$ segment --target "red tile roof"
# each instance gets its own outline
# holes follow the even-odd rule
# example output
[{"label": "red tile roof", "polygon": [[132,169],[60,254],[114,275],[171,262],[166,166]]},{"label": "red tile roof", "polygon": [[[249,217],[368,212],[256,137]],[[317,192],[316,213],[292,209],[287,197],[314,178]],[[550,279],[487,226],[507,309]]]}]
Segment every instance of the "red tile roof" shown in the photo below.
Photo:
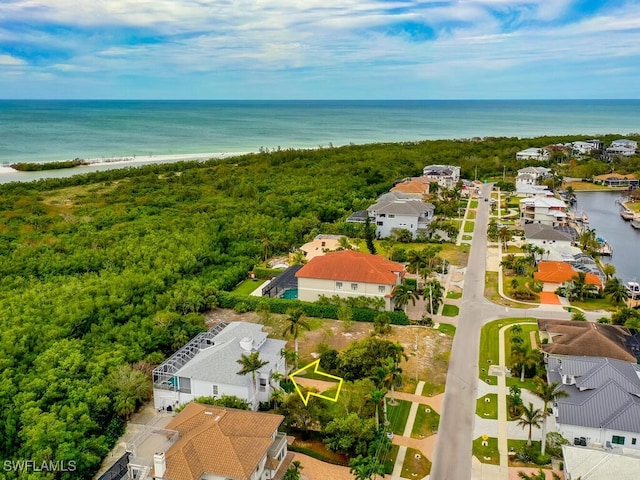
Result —
[{"label": "red tile roof", "polygon": [[[572,266],[568,263],[557,261],[543,261],[538,264],[538,272],[534,272],[534,278],[543,282],[554,283],[560,284],[572,280],[572,278],[578,274],[578,272],[573,270]],[[587,272],[586,277],[586,283],[601,287],[602,285],[600,278],[596,275]]]},{"label": "red tile roof", "polygon": [[393,285],[397,283],[398,276],[403,277],[405,268],[402,264],[390,261],[380,256],[346,250],[344,251],[330,252],[323,256],[313,258],[296,273],[297,278],[310,278],[330,280],[347,281]]},{"label": "red tile roof", "polygon": [[167,425],[167,429],[179,431],[179,439],[166,453],[166,471],[164,477],[173,480],[197,480],[207,473],[237,479],[249,479],[273,442],[272,436],[284,418],[284,416],[207,406],[191,402]]}]

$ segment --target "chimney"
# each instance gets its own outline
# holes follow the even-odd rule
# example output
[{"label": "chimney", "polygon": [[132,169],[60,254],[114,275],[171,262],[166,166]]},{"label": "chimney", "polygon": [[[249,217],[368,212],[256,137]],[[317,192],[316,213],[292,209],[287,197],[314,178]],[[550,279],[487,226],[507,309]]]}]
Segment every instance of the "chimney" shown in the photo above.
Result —
[{"label": "chimney", "polygon": [[157,479],[163,479],[166,469],[166,461],[164,452],[156,452],[154,455],[154,477]]}]

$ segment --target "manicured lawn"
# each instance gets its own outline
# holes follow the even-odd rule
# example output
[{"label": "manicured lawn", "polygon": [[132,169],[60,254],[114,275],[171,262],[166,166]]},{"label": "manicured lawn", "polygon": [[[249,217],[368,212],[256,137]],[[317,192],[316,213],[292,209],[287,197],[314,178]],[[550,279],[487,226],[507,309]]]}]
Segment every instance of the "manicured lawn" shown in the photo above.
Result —
[{"label": "manicured lawn", "polygon": [[442,315],[452,317],[457,316],[459,313],[459,307],[455,305],[453,305],[445,304],[443,308]]},{"label": "manicured lawn", "polygon": [[451,291],[447,292],[446,298],[451,299],[458,299],[462,297],[462,292],[458,292]]},{"label": "manicured lawn", "polygon": [[[513,451],[517,452],[526,446],[527,440],[522,440],[508,439],[508,451]],[[514,455],[513,457],[513,462],[510,456],[509,466],[530,467],[537,468],[541,467],[533,463],[529,464],[524,464],[516,460]],[[532,447],[535,451],[540,452],[541,442],[539,441],[532,440]],[[532,433],[532,438],[540,437],[540,433],[539,429],[534,429]]]},{"label": "manicured lawn", "polygon": [[399,435],[403,434],[410,408],[411,402],[396,399],[397,405],[391,405],[391,401],[388,397],[387,402],[387,419],[390,423],[386,431],[391,431],[395,434]]},{"label": "manicured lawn", "polygon": [[476,200],[471,200],[469,205],[469,209],[470,208],[474,209],[478,207],[478,201]]},{"label": "manicured lawn", "polygon": [[437,329],[441,332],[451,336],[454,336],[456,331],[456,327],[453,325],[444,323],[440,323]]},{"label": "manicured lawn", "polygon": [[[525,321],[536,321],[532,318],[523,319],[515,318],[505,318],[488,323],[481,329],[479,365],[479,378],[492,385],[496,385],[496,377],[488,375],[489,367],[493,364],[498,364],[499,346],[499,329],[508,324],[519,323]],[[505,341],[508,341],[508,335],[505,335]],[[508,362],[508,357],[505,358]]]},{"label": "manicured lawn", "polygon": [[585,310],[599,310],[614,311],[618,308],[612,304],[608,297],[603,298],[595,298],[585,299],[585,301],[572,301],[571,305],[581,308]]},{"label": "manicured lawn", "polygon": [[483,463],[498,465],[500,464],[500,458],[497,438],[493,437],[487,438],[488,446],[482,446],[482,437],[479,437],[473,440],[473,444],[472,453]]},{"label": "manicured lawn", "polygon": [[463,235],[462,238],[462,240],[471,240],[474,238],[470,235]]},{"label": "manicured lawn", "polygon": [[[498,419],[497,413],[498,414],[497,394],[489,394],[477,399],[476,413],[479,417],[487,419]],[[487,402],[487,398],[489,401]]]},{"label": "manicured lawn", "polygon": [[498,290],[498,272],[491,272],[487,271],[485,274],[485,289],[484,294],[487,299],[494,303],[501,305],[507,306],[513,308],[530,308],[532,307],[525,304],[515,302],[505,299],[499,295]]},{"label": "manicured lawn", "polygon": [[476,217],[476,210],[470,210],[467,214],[467,219],[472,220],[474,220]]},{"label": "manicured lawn", "polygon": [[464,232],[468,233],[472,233],[474,229],[475,223],[476,222],[470,221],[466,221],[464,225]]},{"label": "manicured lawn", "polygon": [[432,463],[418,450],[411,448],[407,448],[406,456],[402,468],[401,477],[414,480],[423,478],[430,473]]},{"label": "manicured lawn", "polygon": [[503,248],[502,252],[503,254],[516,253],[521,253],[523,252],[522,248],[516,246],[509,243],[506,249]]},{"label": "manicured lawn", "polygon": [[386,457],[384,467],[385,465],[385,475],[390,475],[393,471],[393,470],[398,452],[399,446],[397,445],[391,445],[391,448],[388,453]]},{"label": "manicured lawn", "polygon": [[616,190],[609,187],[588,182],[577,181],[575,182],[567,182],[563,184],[563,187],[572,186],[575,191],[581,191],[602,190],[610,190],[614,191]]},{"label": "manicured lawn", "polygon": [[252,279],[246,279],[237,286],[232,292],[237,294],[244,295],[249,295],[255,290],[266,282],[266,280]]},{"label": "manicured lawn", "polygon": [[431,408],[431,407],[421,404],[418,408],[411,436],[414,438],[425,438],[437,432],[440,418],[440,415]]}]

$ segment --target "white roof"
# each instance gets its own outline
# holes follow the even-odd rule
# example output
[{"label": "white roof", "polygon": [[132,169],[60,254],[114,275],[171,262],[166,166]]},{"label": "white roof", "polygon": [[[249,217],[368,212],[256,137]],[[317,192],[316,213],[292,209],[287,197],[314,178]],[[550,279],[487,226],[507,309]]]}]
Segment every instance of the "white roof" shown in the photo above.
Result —
[{"label": "white roof", "polygon": [[242,386],[247,385],[247,377],[236,374],[242,368],[237,362],[243,354],[251,353],[243,349],[240,344],[245,339],[250,339],[253,347],[252,351],[259,351],[261,360],[270,362],[257,371],[261,373],[275,370],[275,366],[280,358],[280,350],[286,346],[286,341],[272,339],[268,339],[261,325],[244,322],[232,322],[213,338],[213,343],[210,347],[202,349],[199,353],[176,372],[175,376],[186,377],[207,382]]},{"label": "white roof", "polygon": [[633,455],[629,455],[621,454],[617,449],[613,451],[609,452],[602,449],[596,449],[566,445],[562,446],[565,467],[565,471],[570,474],[572,479],[593,480],[636,480],[640,471],[640,457]]},{"label": "white roof", "polygon": [[567,207],[566,203],[562,200],[558,199],[554,197],[528,197],[520,200],[520,203],[531,204],[535,207],[560,208],[565,208]]}]

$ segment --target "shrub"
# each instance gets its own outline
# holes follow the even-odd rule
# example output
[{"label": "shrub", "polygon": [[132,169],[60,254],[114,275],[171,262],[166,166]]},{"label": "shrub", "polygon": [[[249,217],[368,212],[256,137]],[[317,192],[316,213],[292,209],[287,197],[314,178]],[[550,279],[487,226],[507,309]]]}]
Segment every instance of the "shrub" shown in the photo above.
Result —
[{"label": "shrub", "polygon": [[245,313],[251,310],[249,306],[246,302],[242,301],[243,302],[238,302],[234,307],[235,312],[240,314]]},{"label": "shrub", "polygon": [[536,466],[537,465],[542,466],[547,465],[551,463],[551,456],[547,454],[543,455],[537,455],[535,459]]},{"label": "shrub", "polygon": [[260,267],[254,267],[253,271],[255,275],[258,279],[268,280],[281,274],[285,270],[281,269],[275,269]]},{"label": "shrub", "polygon": [[391,260],[397,262],[406,262],[407,258],[407,255],[406,250],[401,247],[394,247],[391,252]]}]

